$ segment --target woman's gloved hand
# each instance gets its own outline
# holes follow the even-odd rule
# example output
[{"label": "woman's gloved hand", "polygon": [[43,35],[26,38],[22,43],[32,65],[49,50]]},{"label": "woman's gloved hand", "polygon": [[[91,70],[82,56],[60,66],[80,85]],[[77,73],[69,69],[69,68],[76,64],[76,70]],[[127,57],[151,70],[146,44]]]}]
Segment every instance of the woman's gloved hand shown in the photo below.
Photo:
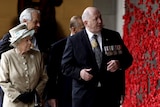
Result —
[{"label": "woman's gloved hand", "polygon": [[26,92],[21,94],[16,98],[19,100],[24,103],[32,103],[34,100],[36,91],[34,90],[31,92]]}]

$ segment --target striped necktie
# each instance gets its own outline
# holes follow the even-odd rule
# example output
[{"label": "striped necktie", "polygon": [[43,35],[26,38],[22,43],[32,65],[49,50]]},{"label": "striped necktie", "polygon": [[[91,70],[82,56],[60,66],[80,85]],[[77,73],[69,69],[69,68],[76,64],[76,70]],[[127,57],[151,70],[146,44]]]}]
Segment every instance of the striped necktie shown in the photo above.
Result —
[{"label": "striped necktie", "polygon": [[102,53],[97,39],[97,35],[93,35],[91,40],[91,44],[95,55],[95,58],[99,68],[101,67],[102,57]]}]

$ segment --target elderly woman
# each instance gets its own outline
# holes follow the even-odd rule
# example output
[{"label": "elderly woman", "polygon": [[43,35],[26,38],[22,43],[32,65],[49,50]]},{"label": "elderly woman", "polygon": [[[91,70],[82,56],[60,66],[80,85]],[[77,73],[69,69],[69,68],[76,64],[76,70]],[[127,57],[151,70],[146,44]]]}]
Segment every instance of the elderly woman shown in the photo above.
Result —
[{"label": "elderly woman", "polygon": [[48,79],[44,66],[43,61],[43,57],[42,59],[41,53],[33,48],[32,39],[32,37],[35,31],[33,30],[27,30],[27,28],[25,24],[21,24],[9,30],[11,36],[10,40],[11,44],[14,48],[10,50],[3,53],[1,59],[0,66],[0,84],[4,92],[4,96],[3,107],[33,107],[37,104],[38,98],[42,98],[42,94],[45,86]]}]

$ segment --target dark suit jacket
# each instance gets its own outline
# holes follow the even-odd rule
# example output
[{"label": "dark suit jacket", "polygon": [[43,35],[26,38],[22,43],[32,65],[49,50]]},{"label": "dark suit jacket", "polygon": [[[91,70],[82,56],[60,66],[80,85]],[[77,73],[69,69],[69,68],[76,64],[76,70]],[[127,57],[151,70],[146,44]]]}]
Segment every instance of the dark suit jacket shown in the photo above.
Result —
[{"label": "dark suit jacket", "polygon": [[6,33],[0,41],[0,57],[1,59],[1,54],[6,51],[12,49],[10,48],[14,48],[9,46],[10,45],[9,38],[11,37],[10,33]]},{"label": "dark suit jacket", "polygon": [[[124,44],[118,32],[106,29],[101,30],[102,40],[102,45],[103,49],[102,62],[101,68],[99,71],[92,49],[88,36],[85,30],[82,31],[68,38],[67,41],[62,60],[63,74],[73,78],[72,90],[73,103],[72,107],[93,107],[94,101],[95,103],[97,85],[100,80],[101,84],[101,89],[105,91],[102,92],[104,93],[100,99],[103,100],[103,98],[106,98],[111,96],[114,97],[119,97],[124,94],[125,88],[125,72],[124,72],[132,63],[133,58]],[[108,61],[113,60],[111,59],[119,60],[120,64],[120,69],[113,73],[106,70],[106,65]],[[94,77],[92,80],[88,81],[83,81],[80,77],[80,70],[84,68],[92,68],[91,75],[92,73]]]},{"label": "dark suit jacket", "polygon": [[65,39],[63,39],[59,41],[54,43],[51,47],[51,51],[49,57],[49,61],[47,65],[47,71],[49,79],[47,85],[47,99],[53,99],[51,98],[58,99],[59,105],[58,103],[58,107],[71,107],[71,94],[72,82],[71,78],[64,76],[61,71],[61,61],[63,53],[67,39],[66,37]]}]

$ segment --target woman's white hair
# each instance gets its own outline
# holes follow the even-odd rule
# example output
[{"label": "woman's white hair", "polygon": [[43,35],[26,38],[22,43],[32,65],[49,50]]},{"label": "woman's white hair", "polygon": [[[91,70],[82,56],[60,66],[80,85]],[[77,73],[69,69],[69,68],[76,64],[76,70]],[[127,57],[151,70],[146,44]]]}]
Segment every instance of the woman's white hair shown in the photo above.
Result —
[{"label": "woman's white hair", "polygon": [[24,20],[30,21],[32,18],[32,13],[35,12],[39,13],[40,15],[40,11],[36,9],[32,8],[26,8],[25,11],[24,9],[20,15],[19,20],[21,24],[22,22],[23,24]]}]

